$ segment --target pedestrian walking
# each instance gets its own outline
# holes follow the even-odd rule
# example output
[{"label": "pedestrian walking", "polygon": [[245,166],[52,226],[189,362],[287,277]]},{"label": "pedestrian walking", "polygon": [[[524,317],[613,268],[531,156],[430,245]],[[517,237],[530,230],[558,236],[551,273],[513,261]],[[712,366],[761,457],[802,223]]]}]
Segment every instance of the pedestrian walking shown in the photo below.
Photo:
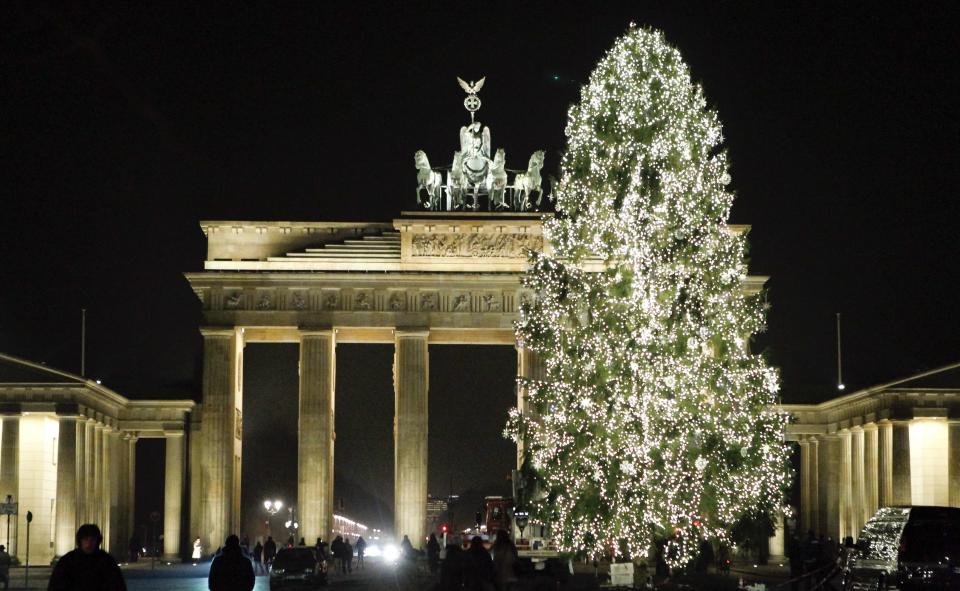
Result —
[{"label": "pedestrian walking", "polygon": [[338,535],[333,541],[331,545],[331,551],[335,562],[334,567],[334,572],[342,572],[344,571],[342,558],[344,541],[342,536]]},{"label": "pedestrian walking", "polygon": [[435,574],[439,570],[440,552],[440,545],[436,537],[435,533],[431,533],[428,540],[427,547],[427,554],[429,570],[431,574]]},{"label": "pedestrian walking", "polygon": [[263,556],[263,550],[264,548],[259,539],[258,539],[254,547],[253,552],[253,557],[255,574],[265,570],[262,560]]},{"label": "pedestrian walking", "polygon": [[269,569],[272,564],[277,552],[277,548],[276,543],[271,536],[268,536],[266,543],[264,544],[263,555],[263,561],[265,569]]},{"label": "pedestrian walking", "polygon": [[471,591],[495,591],[495,574],[493,561],[489,553],[485,548],[481,536],[474,536],[465,557],[464,564],[464,589]]},{"label": "pedestrian walking", "polygon": [[76,548],[59,559],[52,573],[47,587],[48,591],[84,591],[88,590],[107,591],[126,591],[126,586],[120,568],[112,557],[100,548],[103,538],[98,526],[91,524],[84,524],[78,530],[76,536]]},{"label": "pedestrian walking", "polygon": [[128,546],[129,558],[129,562],[133,563],[137,562],[140,555],[142,551],[142,547],[140,541],[136,535],[130,539]]},{"label": "pedestrian walking", "polygon": [[360,536],[357,541],[356,547],[357,559],[357,564],[358,570],[362,569],[364,564],[364,556],[366,548],[366,542],[362,536]]},{"label": "pedestrian walking", "polygon": [[412,562],[416,560],[416,552],[413,547],[408,535],[404,535],[401,544],[401,555],[407,560]]},{"label": "pedestrian walking", "polygon": [[445,558],[442,563],[440,570],[440,580],[439,591],[461,591],[463,587],[464,573],[464,553],[461,547],[460,537],[455,535],[450,538],[445,550]]},{"label": "pedestrian walking", "polygon": [[352,573],[353,551],[353,547],[348,538],[344,541],[343,548],[343,559],[344,565],[348,574]]},{"label": "pedestrian walking", "polygon": [[11,563],[11,557],[6,551],[5,545],[0,545],[0,582],[3,582],[5,591],[9,590],[9,570]]},{"label": "pedestrian walking", "polygon": [[193,543],[192,549],[192,553],[191,557],[194,563],[196,563],[200,561],[202,557],[202,546],[201,541],[199,537],[196,537]]},{"label": "pedestrian walking", "polygon": [[516,571],[519,561],[518,552],[516,547],[505,530],[498,530],[495,542],[492,548],[496,587],[500,591],[512,591],[519,581]]},{"label": "pedestrian walking", "polygon": [[209,591],[252,591],[255,584],[255,576],[251,562],[241,547],[239,538],[235,535],[229,535],[219,553],[215,556],[211,565],[208,581]]}]

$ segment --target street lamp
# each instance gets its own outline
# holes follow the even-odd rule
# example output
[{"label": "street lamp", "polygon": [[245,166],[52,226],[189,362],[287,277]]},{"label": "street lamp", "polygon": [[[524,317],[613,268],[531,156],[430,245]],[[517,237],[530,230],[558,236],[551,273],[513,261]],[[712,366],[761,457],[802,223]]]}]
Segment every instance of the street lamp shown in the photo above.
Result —
[{"label": "street lamp", "polygon": [[[273,516],[279,512],[283,506],[282,500],[268,500],[270,499],[264,501],[263,505],[269,516]],[[266,522],[267,528],[267,535],[270,536],[270,517],[268,517]]]},{"label": "street lamp", "polygon": [[292,536],[294,539],[294,546],[296,543],[296,534],[299,527],[299,523],[295,519],[295,513],[293,507],[288,507],[288,520],[284,524],[284,525],[288,531],[288,536]]}]

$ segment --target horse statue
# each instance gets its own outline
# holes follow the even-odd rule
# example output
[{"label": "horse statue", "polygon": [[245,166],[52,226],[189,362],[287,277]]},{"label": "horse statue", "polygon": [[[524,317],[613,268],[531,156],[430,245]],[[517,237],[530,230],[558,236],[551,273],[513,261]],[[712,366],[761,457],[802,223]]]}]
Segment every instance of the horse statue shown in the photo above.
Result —
[{"label": "horse statue", "polygon": [[[432,170],[427,156],[423,150],[418,150],[415,154],[415,165],[417,169],[417,179],[416,200],[428,209],[440,209],[440,202],[442,190],[442,175],[438,172]],[[421,200],[421,190],[426,191],[426,199]]]},{"label": "horse statue", "polygon": [[464,159],[462,151],[455,151],[451,168],[447,175],[447,181],[446,188],[448,200],[447,209],[452,211],[461,207],[464,199],[464,194],[467,184],[463,169],[463,161]]},{"label": "horse statue", "polygon": [[538,150],[532,154],[529,160],[527,171],[518,173],[514,178],[513,189],[513,198],[516,211],[525,211],[532,208],[530,197],[533,192],[537,192],[538,196],[535,206],[539,206],[543,195],[543,191],[541,186],[542,180],[540,172],[543,166],[544,160],[544,151]]},{"label": "horse statue", "polygon": [[491,164],[485,181],[491,208],[496,207],[499,209],[507,208],[506,197],[506,190],[508,179],[505,169],[505,150],[500,147],[496,152]]}]

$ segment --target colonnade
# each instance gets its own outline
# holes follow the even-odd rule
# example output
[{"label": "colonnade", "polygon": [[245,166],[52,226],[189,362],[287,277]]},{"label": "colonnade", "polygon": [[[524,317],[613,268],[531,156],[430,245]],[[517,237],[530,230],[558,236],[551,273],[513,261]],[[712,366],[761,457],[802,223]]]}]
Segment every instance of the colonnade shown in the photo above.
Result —
[{"label": "colonnade", "polygon": [[903,505],[947,505],[960,507],[960,423],[943,417],[921,417],[907,419],[885,419],[846,426],[830,433],[799,435],[800,457],[801,529],[841,540],[849,535],[856,539],[864,524],[880,507]]},{"label": "colonnade", "polygon": [[[192,522],[198,528],[204,549],[216,548],[230,533],[240,532],[240,470],[242,454],[242,387],[244,328],[201,328],[204,339],[203,399],[200,429],[204,453],[192,458],[193,481],[200,483],[191,490]],[[298,496],[297,505],[301,536],[308,540],[329,539],[333,530],[336,354],[337,329],[296,330],[296,340],[299,344]],[[407,535],[416,547],[425,538],[428,467],[428,412],[430,331],[425,329],[392,329],[391,334],[395,351],[393,369],[395,417],[394,422],[394,481],[395,511],[394,532],[398,539]],[[542,368],[536,355],[522,351],[517,355],[519,375],[542,376]],[[513,342],[512,331],[504,331],[493,344]],[[281,342],[291,342],[290,334],[286,333]],[[524,392],[518,391],[522,409]]]},{"label": "colonnade", "polygon": [[[26,412],[2,415],[2,451],[0,455],[0,500],[5,500],[8,494],[18,505],[19,514],[11,517],[9,533],[5,519],[0,519],[0,544],[10,542],[10,554],[24,560],[26,553],[26,512],[32,512],[30,552],[32,564],[45,563],[74,549],[76,529],[83,523],[95,523],[100,527],[104,539],[102,547],[117,556],[126,556],[129,541],[136,532],[134,519],[137,433],[120,430],[116,418],[99,415],[87,416],[77,414],[49,412]],[[164,528],[164,556],[169,559],[179,558],[180,528],[183,488],[183,432],[165,433],[166,445]]]}]

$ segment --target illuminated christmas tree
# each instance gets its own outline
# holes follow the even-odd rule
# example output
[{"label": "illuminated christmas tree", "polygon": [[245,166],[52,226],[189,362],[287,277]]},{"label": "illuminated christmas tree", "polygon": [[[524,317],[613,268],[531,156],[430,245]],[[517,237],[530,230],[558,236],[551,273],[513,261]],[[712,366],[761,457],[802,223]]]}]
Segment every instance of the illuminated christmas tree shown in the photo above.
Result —
[{"label": "illuminated christmas tree", "polygon": [[676,49],[668,45],[660,32],[632,27],[598,63],[567,121],[568,146],[555,196],[557,213],[544,227],[553,252],[535,254],[524,284],[538,295],[523,305],[517,329],[519,344],[538,353],[545,363],[545,380],[523,380],[532,412],[512,411],[507,433],[523,443],[526,459],[542,497],[531,506],[534,516],[550,524],[562,549],[596,555],[610,550],[641,557],[655,541],[664,541],[668,564],[683,565],[694,557],[702,540],[728,539],[728,533],[740,517],[781,511],[789,472],[783,435],[786,419],[777,410],[778,374],[747,347],[750,336],[764,328],[766,307],[761,293],[745,293],[747,241],[744,233],[727,225],[732,200],[720,124]]}]

